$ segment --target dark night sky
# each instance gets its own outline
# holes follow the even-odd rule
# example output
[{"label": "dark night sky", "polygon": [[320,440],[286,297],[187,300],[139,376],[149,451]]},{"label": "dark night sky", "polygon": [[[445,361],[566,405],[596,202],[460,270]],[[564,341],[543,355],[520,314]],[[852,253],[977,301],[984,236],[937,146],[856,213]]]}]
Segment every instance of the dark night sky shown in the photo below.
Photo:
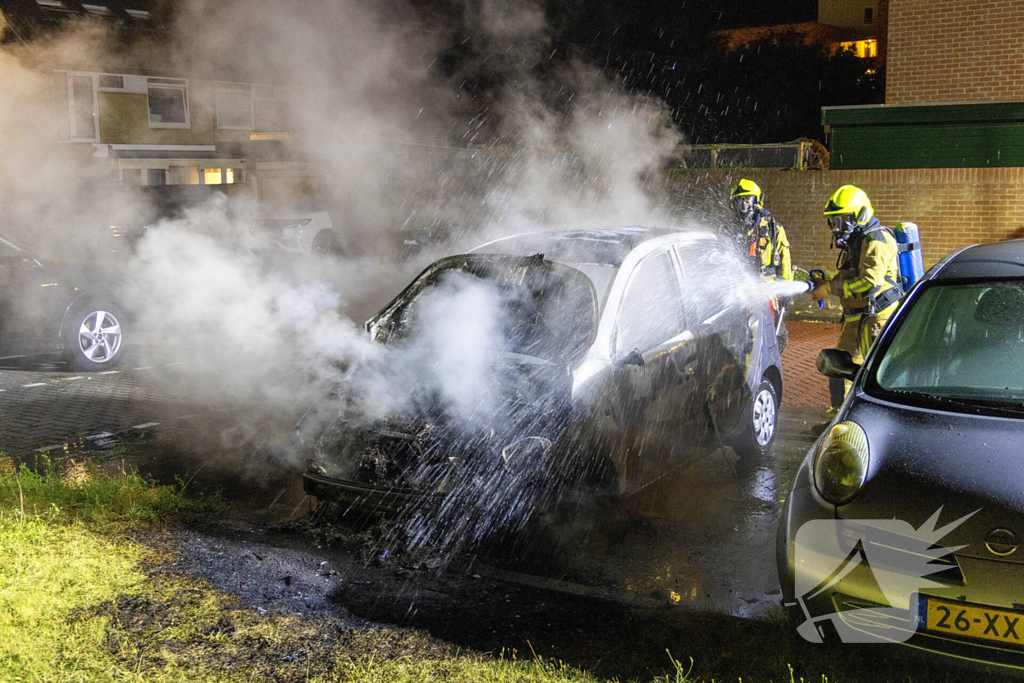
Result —
[{"label": "dark night sky", "polygon": [[723,0],[719,2],[711,2],[697,3],[710,7],[718,6],[721,16],[719,29],[814,21],[817,15],[817,0]]}]

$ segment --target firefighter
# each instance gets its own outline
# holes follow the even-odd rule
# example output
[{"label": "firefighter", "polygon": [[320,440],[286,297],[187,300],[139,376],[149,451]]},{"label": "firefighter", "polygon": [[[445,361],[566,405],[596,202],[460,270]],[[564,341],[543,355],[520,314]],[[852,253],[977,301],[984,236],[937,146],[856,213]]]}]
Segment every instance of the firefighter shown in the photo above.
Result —
[{"label": "firefighter", "polygon": [[731,206],[744,231],[746,244],[752,261],[759,274],[767,278],[781,277],[786,280],[793,280],[793,274],[789,243],[783,226],[777,222],[763,205],[763,194],[761,188],[751,180],[741,179],[734,186],[731,193]]},{"label": "firefighter", "polygon": [[[740,179],[732,189],[730,199],[732,209],[740,223],[744,246],[757,273],[764,279],[772,280],[779,278],[786,280],[793,280],[793,270],[791,261],[790,246],[783,226],[775,220],[763,205],[763,194],[761,188],[750,179]],[[784,350],[788,342],[788,333],[780,317],[785,313],[777,298],[773,298],[773,304],[776,311],[778,344],[780,351]]]},{"label": "firefighter", "polygon": [[[837,348],[850,352],[854,363],[861,364],[873,342],[894,312],[903,293],[899,279],[897,239],[890,229],[881,225],[865,192],[852,185],[844,185],[833,193],[823,211],[832,232],[833,245],[842,251],[837,262],[838,272],[831,280],[815,279],[814,298],[820,299],[829,294],[839,297],[843,308],[842,324]],[[834,379],[830,385],[832,397],[832,414],[837,409],[851,385],[850,381],[841,386]]]}]

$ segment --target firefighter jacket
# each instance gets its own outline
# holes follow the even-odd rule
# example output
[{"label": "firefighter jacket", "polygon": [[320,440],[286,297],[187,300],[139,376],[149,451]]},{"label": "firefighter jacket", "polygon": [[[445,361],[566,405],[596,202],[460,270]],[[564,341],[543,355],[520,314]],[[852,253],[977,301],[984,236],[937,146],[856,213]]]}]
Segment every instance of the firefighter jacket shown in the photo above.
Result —
[{"label": "firefighter jacket", "polygon": [[783,226],[776,221],[766,209],[758,208],[748,224],[747,239],[750,257],[762,276],[769,277],[779,277],[786,280],[793,280],[793,273],[789,243]]},{"label": "firefighter jacket", "polygon": [[903,293],[899,283],[898,254],[897,242],[893,233],[873,217],[866,225],[860,228],[852,235],[847,248],[840,257],[839,272],[831,282],[831,293],[841,298],[845,320],[855,320],[864,315],[872,316],[893,309]]}]

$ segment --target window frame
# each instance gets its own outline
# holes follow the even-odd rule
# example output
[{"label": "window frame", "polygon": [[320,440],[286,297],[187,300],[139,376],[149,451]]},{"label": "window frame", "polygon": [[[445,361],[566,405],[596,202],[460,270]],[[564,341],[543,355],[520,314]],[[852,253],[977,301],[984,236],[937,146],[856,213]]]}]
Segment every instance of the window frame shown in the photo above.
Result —
[{"label": "window frame", "polygon": [[[620,346],[621,318],[625,303],[631,287],[640,270],[647,260],[658,256],[663,253],[668,256],[675,278],[675,285],[680,305],[682,305],[682,299],[685,289],[682,268],[677,254],[671,243],[661,246],[640,258],[628,274],[618,304],[614,313],[614,324],[611,339],[611,351],[613,357],[620,357],[633,351],[635,347],[627,349]],[[641,353],[657,347],[680,335],[676,335],[667,339],[661,340],[647,349],[638,349]],[[679,312],[679,317],[685,320],[685,310],[681,308]],[[683,329],[679,334],[686,333]]]},{"label": "window frame", "polygon": [[[69,138],[70,142],[90,142],[97,143],[100,139],[98,105],[98,75],[90,72],[67,71],[68,108]],[[74,78],[89,78],[91,82],[92,98],[92,117],[93,125],[92,136],[86,137],[79,135],[78,127],[76,119],[77,113],[74,92]]]},{"label": "window frame", "polygon": [[[216,124],[217,128],[223,130],[238,130],[255,131],[255,94],[253,84],[226,82],[215,82],[214,86],[215,98]],[[244,92],[248,93],[249,117],[247,126],[241,126],[225,125],[221,123],[221,92],[239,93]],[[237,86],[224,88],[220,86]]]},{"label": "window frame", "polygon": [[[147,113],[149,128],[178,129],[190,129],[190,106],[187,79],[171,79],[151,77],[146,77]],[[175,122],[153,122],[149,99],[151,89],[170,90],[176,90],[182,92],[185,119],[185,123]]]}]

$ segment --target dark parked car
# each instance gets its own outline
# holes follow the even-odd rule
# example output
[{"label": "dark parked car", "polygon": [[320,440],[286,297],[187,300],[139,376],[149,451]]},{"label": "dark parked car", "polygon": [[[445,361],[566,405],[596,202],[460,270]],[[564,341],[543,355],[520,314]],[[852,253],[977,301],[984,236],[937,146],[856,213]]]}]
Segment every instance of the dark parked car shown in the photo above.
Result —
[{"label": "dark parked car", "polygon": [[[626,493],[727,443],[746,459],[766,454],[774,441],[777,409],[782,393],[782,373],[767,297],[748,286],[727,243],[710,233],[639,227],[526,234],[485,244],[466,254],[444,258],[431,265],[365,326],[374,340],[399,353],[415,341],[422,328],[424,303],[456,277],[488,286],[504,309],[502,342],[492,350],[489,376],[495,387],[495,404],[485,416],[467,420],[434,394],[411,398],[407,412],[373,419],[349,420],[344,406],[327,411],[330,424],[325,431],[311,429],[313,454],[303,481],[307,492],[319,498],[379,510],[398,510],[411,501],[432,500],[455,527],[470,519],[482,528],[526,515],[574,492]],[[358,384],[360,370],[357,366],[348,381]],[[429,368],[433,359],[422,357],[418,367]]]},{"label": "dark parked car", "polygon": [[75,367],[86,370],[105,370],[113,367],[120,362],[124,350],[126,317],[116,300],[131,284],[87,266],[65,263],[43,263],[24,248],[7,239],[0,238],[0,359],[13,359],[40,356],[63,356]]},{"label": "dark parked car", "polygon": [[[780,521],[777,558],[786,603],[802,606],[807,622],[827,613],[840,633],[826,629],[818,635],[848,638],[874,633],[927,652],[1024,670],[1024,497],[1024,240],[964,248],[935,265],[911,292],[860,368],[843,352],[828,349],[819,355],[818,368],[826,375],[855,381],[831,428],[822,435],[800,466]],[[874,562],[869,554],[841,577],[833,573],[829,558],[804,551],[799,529],[813,520],[838,520],[863,526],[877,519],[906,522],[905,532],[893,532],[875,546],[889,559]],[[884,594],[881,587],[930,573],[914,594]],[[952,550],[933,559],[924,571],[918,561],[924,552],[911,550],[923,539],[925,551]],[[875,618],[870,611],[884,606],[904,610],[908,618]],[[819,586],[813,595],[798,595],[795,586]],[[854,551],[874,550],[864,543]]]}]

